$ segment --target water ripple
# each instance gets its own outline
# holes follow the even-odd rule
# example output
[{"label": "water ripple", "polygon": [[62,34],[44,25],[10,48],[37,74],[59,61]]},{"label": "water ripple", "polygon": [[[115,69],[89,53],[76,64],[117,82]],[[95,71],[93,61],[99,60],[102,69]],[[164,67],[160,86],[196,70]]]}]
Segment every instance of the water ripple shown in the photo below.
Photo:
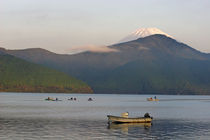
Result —
[{"label": "water ripple", "polygon": [[115,125],[109,125],[104,121],[96,121],[80,120],[46,119],[16,119],[18,118],[10,119],[0,118],[0,140],[15,139],[32,139],[30,140],[39,139],[49,140],[66,139],[72,139],[76,140],[87,139],[131,139],[204,139],[210,136],[210,124],[199,122],[192,122],[176,120],[158,120],[154,121],[152,125],[129,124]]}]

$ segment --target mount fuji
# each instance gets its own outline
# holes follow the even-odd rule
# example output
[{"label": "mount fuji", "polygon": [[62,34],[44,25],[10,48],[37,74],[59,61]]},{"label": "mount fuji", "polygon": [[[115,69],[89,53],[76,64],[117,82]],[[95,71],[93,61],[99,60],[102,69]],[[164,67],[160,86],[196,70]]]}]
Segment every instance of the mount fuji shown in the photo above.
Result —
[{"label": "mount fuji", "polygon": [[140,28],[138,29],[127,36],[119,41],[119,43],[127,42],[132,41],[137,39],[142,38],[153,35],[158,34],[164,35],[168,37],[173,38],[173,37],[164,32],[157,28]]},{"label": "mount fuji", "polygon": [[22,50],[5,50],[7,53],[34,63],[40,64],[48,67],[53,68],[73,76],[87,83],[93,89],[94,93],[107,93],[146,94],[191,94],[210,95],[210,55],[201,52],[181,42],[176,40],[172,37],[156,28],[142,28],[131,34],[129,38],[123,40],[124,43],[115,44],[107,47],[108,48],[115,51],[98,52],[88,51],[70,55],[60,55],[38,48]]}]

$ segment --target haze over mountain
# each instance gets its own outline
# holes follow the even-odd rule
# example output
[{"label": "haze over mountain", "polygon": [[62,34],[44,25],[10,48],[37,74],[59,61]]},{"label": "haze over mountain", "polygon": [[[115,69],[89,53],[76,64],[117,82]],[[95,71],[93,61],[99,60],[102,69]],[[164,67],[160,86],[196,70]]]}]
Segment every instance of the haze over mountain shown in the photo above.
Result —
[{"label": "haze over mountain", "polygon": [[137,93],[148,94],[146,93],[155,94],[210,94],[210,55],[198,51],[183,43],[177,41],[167,35],[159,34],[150,35],[148,36],[139,38],[139,39],[113,45],[107,47],[118,51],[106,52],[95,52],[89,51],[71,55],[60,55],[41,49],[11,50],[7,50],[8,53],[32,62],[44,65],[67,73],[87,82],[93,89],[95,93]]},{"label": "haze over mountain", "polygon": [[90,87],[88,85],[81,81],[68,75],[46,67],[28,62],[10,55],[6,54],[3,49],[0,49],[0,92],[50,92],[57,93],[55,92],[70,93],[91,93],[92,91]]}]

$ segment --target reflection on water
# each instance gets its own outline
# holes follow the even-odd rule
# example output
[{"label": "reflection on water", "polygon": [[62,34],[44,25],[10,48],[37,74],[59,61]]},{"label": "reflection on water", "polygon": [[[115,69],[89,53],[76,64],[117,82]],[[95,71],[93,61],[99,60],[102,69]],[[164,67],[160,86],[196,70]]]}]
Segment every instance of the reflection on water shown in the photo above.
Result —
[{"label": "reflection on water", "polygon": [[83,120],[49,119],[6,119],[0,118],[0,140],[17,139],[48,139],[52,140],[63,139],[79,139],[77,140],[86,139],[115,139],[119,138],[124,139],[135,139],[139,138],[144,139],[208,139],[210,135],[210,123],[193,122],[189,122],[174,120],[160,120],[156,121],[152,124],[131,123],[119,124],[108,124],[104,121],[93,121]]},{"label": "reflection on water", "polygon": [[[46,94],[23,94],[15,93],[11,94],[5,93],[0,93],[0,140],[15,140],[24,139],[31,140],[42,139],[47,140],[70,139],[76,140],[97,139],[144,139],[209,139],[210,135],[210,112],[209,110],[210,102],[206,100],[210,97],[206,96],[159,96],[158,98],[164,100],[157,102],[147,102],[146,100],[147,96],[143,95],[90,95]],[[112,124],[107,124],[107,114],[116,115],[120,115],[120,113],[128,111],[131,116],[142,116],[145,112],[149,112],[154,118],[152,124],[144,123],[134,123]],[[43,100],[48,96],[53,97],[57,97],[64,101],[58,102],[51,102]],[[72,96],[77,98],[77,101],[68,101],[67,99]],[[87,100],[90,96],[95,101],[90,102]]]},{"label": "reflection on water", "polygon": [[0,139],[6,139],[4,140],[13,139],[48,139],[52,140],[65,139],[93,139],[102,138],[103,134],[105,134],[106,130],[106,123],[100,122],[90,122],[79,120],[81,121],[75,120],[70,120],[50,119],[0,119]]},{"label": "reflection on water", "polygon": [[143,129],[147,130],[151,127],[152,123],[109,123],[107,128],[110,129],[119,129],[123,132],[126,133],[124,132],[128,133],[129,129],[135,128],[136,129],[140,129],[145,128]]}]

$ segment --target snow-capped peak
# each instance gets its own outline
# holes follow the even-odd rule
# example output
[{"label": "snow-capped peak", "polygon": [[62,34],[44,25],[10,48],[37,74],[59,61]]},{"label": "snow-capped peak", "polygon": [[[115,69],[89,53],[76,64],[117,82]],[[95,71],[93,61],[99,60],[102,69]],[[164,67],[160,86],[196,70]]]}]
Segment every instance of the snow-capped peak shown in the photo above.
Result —
[{"label": "snow-capped peak", "polygon": [[156,28],[141,28],[131,33],[131,34],[119,41],[120,43],[125,42],[126,42],[138,39],[138,38],[142,38],[152,35],[157,34],[161,34],[171,38],[173,38],[173,37]]}]

